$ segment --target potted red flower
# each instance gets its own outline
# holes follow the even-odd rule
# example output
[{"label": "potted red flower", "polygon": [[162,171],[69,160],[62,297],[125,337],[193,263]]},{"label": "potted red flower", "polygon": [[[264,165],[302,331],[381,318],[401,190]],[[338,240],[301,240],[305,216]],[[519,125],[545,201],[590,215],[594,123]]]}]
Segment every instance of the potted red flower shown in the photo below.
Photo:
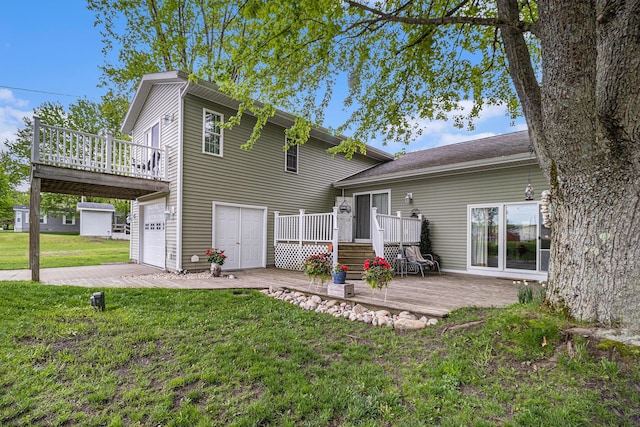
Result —
[{"label": "potted red flower", "polygon": [[333,283],[338,284],[345,284],[346,276],[348,271],[348,267],[346,265],[338,263],[335,267],[333,273]]}]

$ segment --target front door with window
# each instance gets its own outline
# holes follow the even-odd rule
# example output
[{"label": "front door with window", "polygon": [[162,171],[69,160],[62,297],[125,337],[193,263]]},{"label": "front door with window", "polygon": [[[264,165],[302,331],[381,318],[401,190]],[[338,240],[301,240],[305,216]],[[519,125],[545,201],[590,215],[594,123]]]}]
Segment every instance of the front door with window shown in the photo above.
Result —
[{"label": "front door with window", "polygon": [[374,192],[354,194],[355,212],[355,242],[369,242],[371,237],[371,208],[376,207],[378,213],[388,215],[390,211],[390,191],[382,191],[380,192]]}]

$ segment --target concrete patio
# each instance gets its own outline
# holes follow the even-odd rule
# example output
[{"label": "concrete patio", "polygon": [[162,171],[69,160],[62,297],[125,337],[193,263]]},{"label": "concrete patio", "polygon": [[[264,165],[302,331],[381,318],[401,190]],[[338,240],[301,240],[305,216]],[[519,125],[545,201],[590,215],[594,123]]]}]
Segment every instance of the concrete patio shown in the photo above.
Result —
[{"label": "concrete patio", "polygon": [[[239,288],[262,289],[272,287],[280,287],[318,295],[326,299],[334,299],[327,295],[327,284],[318,287],[312,286],[302,272],[277,269],[273,268],[223,272],[223,275],[234,274],[234,280],[227,277],[213,278],[206,273],[197,273],[182,275],[165,272],[156,268],[137,264],[110,264],[108,265],[41,269],[41,282],[50,285],[63,285],[80,286],[98,290],[109,288],[137,288],[210,289],[230,289]],[[371,308],[383,308],[393,311],[409,311],[416,314],[434,317],[445,317],[453,310],[467,306],[490,307],[501,307],[517,302],[518,289],[510,279],[447,273],[440,276],[431,272],[424,278],[418,275],[403,277],[396,276],[389,286],[385,300],[385,290],[377,290],[374,294],[365,282],[358,280],[348,280],[355,285],[355,296],[345,300],[365,305]],[[0,270],[0,281],[30,280],[30,270]]]}]

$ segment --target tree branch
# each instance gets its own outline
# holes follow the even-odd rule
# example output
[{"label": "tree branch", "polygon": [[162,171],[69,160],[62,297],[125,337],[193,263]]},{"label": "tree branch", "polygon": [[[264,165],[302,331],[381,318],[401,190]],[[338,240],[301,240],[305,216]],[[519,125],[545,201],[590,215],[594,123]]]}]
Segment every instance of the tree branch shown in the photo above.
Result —
[{"label": "tree branch", "polygon": [[505,26],[513,27],[523,32],[533,32],[536,27],[534,24],[517,20],[513,21],[509,21],[498,18],[490,18],[459,16],[446,16],[437,18],[417,17],[400,16],[394,13],[387,13],[364,4],[351,0],[344,0],[349,6],[365,11],[377,16],[379,20],[414,25],[432,25],[437,26],[461,24],[467,24],[479,26],[506,27]]}]

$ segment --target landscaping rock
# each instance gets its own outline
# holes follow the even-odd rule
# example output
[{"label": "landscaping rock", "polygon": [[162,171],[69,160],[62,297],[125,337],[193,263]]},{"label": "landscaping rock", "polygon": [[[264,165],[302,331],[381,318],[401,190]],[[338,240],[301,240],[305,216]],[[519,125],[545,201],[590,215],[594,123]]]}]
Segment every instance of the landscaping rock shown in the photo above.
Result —
[{"label": "landscaping rock", "polygon": [[353,309],[354,312],[358,314],[363,314],[370,310],[368,310],[368,308],[360,304],[356,304],[356,305]]},{"label": "landscaping rock", "polygon": [[394,328],[398,330],[411,330],[422,329],[426,327],[426,324],[420,320],[403,318],[399,317],[394,323]]},{"label": "landscaping rock", "polygon": [[407,311],[404,311],[400,313],[399,312],[398,317],[399,319],[416,320],[417,320],[417,317],[411,313]]}]

